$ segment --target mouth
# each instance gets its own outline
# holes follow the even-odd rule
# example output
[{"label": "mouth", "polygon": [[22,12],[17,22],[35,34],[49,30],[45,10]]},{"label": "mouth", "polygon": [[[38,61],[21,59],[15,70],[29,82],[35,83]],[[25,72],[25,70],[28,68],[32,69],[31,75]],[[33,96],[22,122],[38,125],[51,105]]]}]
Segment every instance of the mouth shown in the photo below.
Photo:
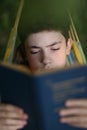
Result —
[{"label": "mouth", "polygon": [[47,71],[52,70],[55,68],[48,66],[46,66],[38,70],[41,71],[46,71],[49,70]]}]

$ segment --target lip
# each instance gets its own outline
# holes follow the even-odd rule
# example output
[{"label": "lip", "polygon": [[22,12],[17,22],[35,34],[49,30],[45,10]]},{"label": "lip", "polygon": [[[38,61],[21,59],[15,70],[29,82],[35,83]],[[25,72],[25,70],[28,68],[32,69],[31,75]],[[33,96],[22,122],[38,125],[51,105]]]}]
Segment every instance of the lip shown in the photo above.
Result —
[{"label": "lip", "polygon": [[42,68],[46,69],[50,69],[52,67],[48,66],[45,66]]}]

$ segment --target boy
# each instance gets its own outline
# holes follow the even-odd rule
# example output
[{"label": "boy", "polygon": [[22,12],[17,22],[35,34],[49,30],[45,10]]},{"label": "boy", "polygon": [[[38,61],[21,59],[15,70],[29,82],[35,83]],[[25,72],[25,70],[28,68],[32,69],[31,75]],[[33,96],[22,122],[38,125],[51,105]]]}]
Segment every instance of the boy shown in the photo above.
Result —
[{"label": "boy", "polygon": [[[45,69],[60,68],[66,66],[66,57],[70,52],[72,41],[70,38],[66,38],[66,37],[62,30],[58,29],[50,28],[42,28],[42,30],[33,31],[32,33],[28,35],[23,45],[24,49],[23,54],[24,55],[27,62],[28,67],[32,70],[30,71],[40,71]],[[67,106],[66,110],[65,108],[58,113],[61,116],[60,121],[63,123],[67,123],[67,124],[81,128],[87,128],[87,101],[86,99],[84,100],[75,100],[67,101],[65,104],[65,106]],[[23,128],[27,123],[28,115],[21,109],[23,108],[17,108],[19,107],[8,104],[0,104],[0,129],[3,130],[15,130]]]},{"label": "boy", "polygon": [[[66,57],[70,52],[72,41],[68,36],[67,34],[68,32],[68,28],[66,31],[66,24],[65,26],[66,16],[65,18],[62,12],[64,12],[65,14],[64,8],[67,7],[67,1],[53,0],[36,0],[38,1],[32,0],[25,0],[24,2],[25,7],[24,5],[23,14],[21,20],[19,27],[19,31],[20,33],[20,29],[23,35],[19,33],[21,38],[23,43],[25,44],[18,50],[22,51],[23,62],[21,62],[27,66],[31,71],[40,71],[45,69],[60,68],[66,66]],[[62,110],[58,113],[61,116],[60,121],[63,123],[67,123],[67,124],[81,128],[87,128],[87,101],[86,99],[84,100],[78,100],[66,101],[65,106],[67,106],[67,108]],[[28,115],[24,112],[22,108],[8,104],[0,104],[0,129],[3,130],[17,130],[23,128],[27,123]],[[54,24],[44,26],[43,27],[44,23],[48,23],[50,22]],[[36,22],[41,20],[41,23]],[[60,20],[62,16],[62,20],[60,22]],[[36,25],[40,25],[37,28]],[[60,25],[61,22],[61,27]],[[59,23],[59,28],[58,26]]]}]

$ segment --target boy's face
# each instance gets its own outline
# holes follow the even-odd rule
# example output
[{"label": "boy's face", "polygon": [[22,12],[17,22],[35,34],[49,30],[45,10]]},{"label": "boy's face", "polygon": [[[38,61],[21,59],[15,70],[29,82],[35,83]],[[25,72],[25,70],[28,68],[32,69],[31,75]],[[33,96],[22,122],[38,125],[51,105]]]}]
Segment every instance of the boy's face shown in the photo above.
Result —
[{"label": "boy's face", "polygon": [[25,43],[25,48],[26,58],[29,64],[31,70],[35,71],[44,69],[48,69],[64,67],[66,63],[66,55],[69,54],[71,47],[71,40],[69,39],[66,45],[66,40],[64,36],[59,32],[55,31],[41,31],[43,32],[34,33],[30,35],[27,39]]}]

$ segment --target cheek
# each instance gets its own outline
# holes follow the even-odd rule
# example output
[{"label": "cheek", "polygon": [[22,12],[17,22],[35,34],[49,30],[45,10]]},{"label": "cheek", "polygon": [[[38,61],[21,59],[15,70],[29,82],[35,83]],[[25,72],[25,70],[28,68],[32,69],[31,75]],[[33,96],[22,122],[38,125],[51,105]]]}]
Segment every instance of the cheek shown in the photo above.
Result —
[{"label": "cheek", "polygon": [[58,59],[61,59],[66,57],[66,51],[64,50],[60,50],[58,51],[53,53],[53,58],[56,59],[54,58]]},{"label": "cheek", "polygon": [[38,62],[39,61],[39,57],[35,56],[30,56],[29,55],[28,60],[30,64],[34,64]]},{"label": "cheek", "polygon": [[36,68],[40,62],[40,56],[39,55],[35,55],[31,56],[33,55],[29,55],[27,56],[27,60],[28,62],[30,67],[32,68]]},{"label": "cheek", "polygon": [[66,51],[62,50],[64,51],[61,50],[59,51],[55,53],[54,52],[53,59],[55,64],[58,65],[65,65],[66,61]]}]

